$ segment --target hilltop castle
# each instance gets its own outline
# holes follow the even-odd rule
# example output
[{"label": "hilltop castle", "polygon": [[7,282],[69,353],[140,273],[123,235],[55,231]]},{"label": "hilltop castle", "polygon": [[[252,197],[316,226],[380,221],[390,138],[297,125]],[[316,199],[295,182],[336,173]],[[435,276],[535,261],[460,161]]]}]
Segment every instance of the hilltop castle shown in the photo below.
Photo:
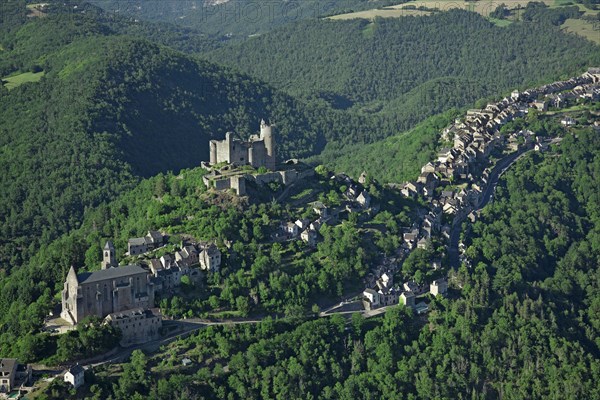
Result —
[{"label": "hilltop castle", "polygon": [[230,164],[243,165],[250,165],[255,168],[265,167],[270,170],[275,170],[276,161],[275,146],[275,141],[273,136],[272,127],[262,120],[260,127],[260,135],[252,135],[248,141],[243,141],[234,137],[232,132],[226,133],[226,139],[221,141],[215,140],[210,140],[210,163],[213,165],[223,162]]}]

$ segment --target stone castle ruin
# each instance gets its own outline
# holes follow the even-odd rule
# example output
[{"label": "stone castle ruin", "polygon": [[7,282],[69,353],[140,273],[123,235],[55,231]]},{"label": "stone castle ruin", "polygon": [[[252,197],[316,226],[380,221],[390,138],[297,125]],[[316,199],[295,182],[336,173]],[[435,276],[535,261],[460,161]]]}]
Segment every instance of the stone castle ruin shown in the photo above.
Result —
[{"label": "stone castle ruin", "polygon": [[[260,134],[251,136],[247,142],[234,137],[233,132],[228,132],[224,140],[210,140],[210,163],[202,163],[202,166],[210,172],[202,177],[206,186],[219,191],[233,189],[237,195],[243,196],[247,194],[246,183],[250,182],[260,185],[265,185],[272,182],[277,182],[286,185],[315,174],[313,169],[296,160],[291,160],[278,164],[276,162],[275,141],[273,127],[262,120],[260,124]],[[240,167],[248,165],[256,169],[263,167],[269,170],[268,172],[250,172]],[[226,166],[219,166],[222,162]]]},{"label": "stone castle ruin", "polygon": [[243,141],[234,137],[233,132],[228,132],[225,139],[220,141],[214,140],[210,140],[210,163],[214,165],[225,162],[225,163],[235,165],[249,165],[255,168],[265,167],[270,170],[275,170],[276,164],[275,142],[272,130],[273,127],[262,120],[260,126],[260,135],[251,135],[248,141]]}]

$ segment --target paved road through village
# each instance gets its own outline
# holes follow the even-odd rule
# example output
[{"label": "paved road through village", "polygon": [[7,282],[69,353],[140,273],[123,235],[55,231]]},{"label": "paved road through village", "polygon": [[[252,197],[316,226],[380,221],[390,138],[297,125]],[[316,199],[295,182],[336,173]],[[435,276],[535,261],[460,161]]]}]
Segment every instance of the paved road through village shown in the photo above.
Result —
[{"label": "paved road through village", "polygon": [[[499,161],[490,173],[489,178],[489,183],[484,191],[478,206],[472,211],[478,211],[485,207],[493,198],[493,194],[501,176],[517,161],[526,154],[533,150],[533,148],[529,148],[524,151],[511,154]],[[450,267],[457,268],[460,264],[458,247],[459,245],[462,223],[466,217],[464,217],[452,225],[450,237],[450,243],[448,248],[449,262]],[[560,142],[562,138],[555,138],[550,141],[551,144],[555,144]]]}]

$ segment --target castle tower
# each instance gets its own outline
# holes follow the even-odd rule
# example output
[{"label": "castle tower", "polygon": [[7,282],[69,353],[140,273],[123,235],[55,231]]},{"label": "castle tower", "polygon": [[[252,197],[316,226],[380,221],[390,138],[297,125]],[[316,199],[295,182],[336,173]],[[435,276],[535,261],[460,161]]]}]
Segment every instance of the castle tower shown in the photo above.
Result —
[{"label": "castle tower", "polygon": [[118,264],[116,260],[115,250],[113,245],[111,241],[107,241],[104,247],[103,252],[103,260],[101,264],[101,269],[107,269],[113,267],[118,267]]},{"label": "castle tower", "polygon": [[260,126],[260,138],[264,140],[264,143],[267,151],[266,166],[269,170],[275,170],[276,161],[275,146],[275,142],[272,131],[272,126],[267,124],[263,119]]},{"label": "castle tower", "polygon": [[217,143],[215,140],[211,140],[209,143],[210,147],[210,164],[214,165],[218,163],[217,158],[218,160],[217,149]]}]

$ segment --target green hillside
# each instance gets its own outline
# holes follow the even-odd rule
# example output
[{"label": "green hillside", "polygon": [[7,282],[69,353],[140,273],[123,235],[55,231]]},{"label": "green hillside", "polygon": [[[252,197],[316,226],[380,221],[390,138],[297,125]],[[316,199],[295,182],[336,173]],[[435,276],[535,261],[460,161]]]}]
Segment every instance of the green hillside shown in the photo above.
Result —
[{"label": "green hillside", "polygon": [[[533,152],[517,162],[501,180],[492,203],[484,208],[480,220],[471,225],[466,252],[473,266],[464,265],[449,274],[450,289],[448,298],[430,297],[430,313],[420,316],[402,305],[388,309],[384,316],[365,319],[357,313],[348,320],[339,315],[315,320],[265,318],[256,324],[205,327],[189,337],[174,342],[149,355],[136,351],[122,368],[95,368],[95,391],[99,397],[126,399],[136,396],[153,399],[188,398],[227,398],[404,399],[454,399],[545,398],[594,399],[600,396],[597,382],[600,377],[600,274],[600,187],[597,177],[600,170],[600,136],[590,126],[583,128],[571,128],[560,143],[544,153]],[[78,398],[56,385],[46,393],[52,398]],[[192,366],[181,367],[184,357],[192,360]],[[590,121],[590,112],[582,112],[583,118]],[[253,274],[258,263],[248,268]],[[244,281],[242,273],[235,279]]]},{"label": "green hillside", "polygon": [[381,119],[333,111],[319,101],[299,101],[254,79],[143,40],[115,34],[111,27],[86,15],[56,13],[19,24],[6,38],[6,51],[0,53],[0,69],[7,86],[0,87],[0,164],[5,172],[0,179],[5,190],[0,196],[0,215],[3,221],[0,248],[0,264],[7,269],[21,264],[38,246],[76,227],[85,208],[109,200],[142,177],[197,166],[208,157],[208,139],[222,138],[229,129],[246,136],[257,131],[260,118],[266,118],[277,124],[278,156],[282,160],[294,157],[305,157],[319,153],[329,140],[388,136],[394,130]]},{"label": "green hillside", "polygon": [[277,27],[286,25],[300,20],[313,19],[334,14],[361,10],[401,3],[403,0],[331,0],[327,1],[311,0],[296,1],[274,0],[241,0],[219,1],[210,0],[166,1],[151,1],[135,0],[131,1],[109,0],[86,0],[91,3],[101,7],[110,13],[129,16],[140,20],[171,23],[183,27],[190,27],[206,34],[214,35],[223,40],[242,40],[252,35],[263,34]]},{"label": "green hillside", "polygon": [[[393,114],[399,111],[404,122],[410,121],[410,126],[429,115],[456,106],[467,105],[475,99],[497,94],[511,89],[561,77],[600,62],[600,48],[581,38],[563,33],[549,21],[519,22],[503,28],[496,26],[477,14],[459,10],[453,10],[429,16],[389,19],[336,21],[328,20],[313,20],[299,22],[244,42],[215,50],[207,55],[209,59],[234,67],[295,95],[319,95],[334,106],[353,107],[367,112],[382,111]],[[459,80],[460,84],[436,85],[432,82],[441,79]],[[413,97],[423,97],[424,92],[428,98],[416,102]]]}]

